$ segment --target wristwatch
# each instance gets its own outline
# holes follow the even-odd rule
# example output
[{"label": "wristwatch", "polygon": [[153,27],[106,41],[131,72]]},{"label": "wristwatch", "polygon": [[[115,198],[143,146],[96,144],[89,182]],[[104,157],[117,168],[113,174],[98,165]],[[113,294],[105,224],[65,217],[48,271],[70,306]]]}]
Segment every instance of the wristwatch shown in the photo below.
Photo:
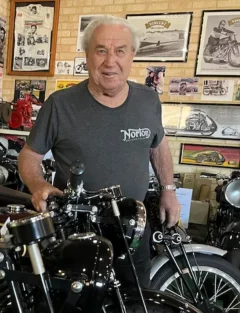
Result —
[{"label": "wristwatch", "polygon": [[176,191],[176,185],[172,184],[174,185],[162,185],[160,186],[160,190],[163,190]]}]

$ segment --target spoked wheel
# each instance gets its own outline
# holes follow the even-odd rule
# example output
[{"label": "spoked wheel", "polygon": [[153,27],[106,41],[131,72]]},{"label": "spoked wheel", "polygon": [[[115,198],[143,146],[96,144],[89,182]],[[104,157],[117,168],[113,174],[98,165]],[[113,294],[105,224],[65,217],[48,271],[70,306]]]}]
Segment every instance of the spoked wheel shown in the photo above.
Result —
[{"label": "spoked wheel", "polygon": [[[196,260],[191,256],[189,260],[196,277],[199,287],[204,297],[210,302],[211,312],[225,312],[225,313],[229,312],[240,313],[240,271],[232,266],[230,263],[219,257],[210,255],[208,256],[196,255]],[[151,286],[154,289],[164,291],[193,303],[192,298],[188,290],[185,286],[182,279],[176,269],[168,264],[163,267],[154,277]],[[197,292],[188,270],[183,259],[178,257],[178,263],[183,272],[186,279],[197,301],[199,302],[199,295]]]},{"label": "spoked wheel", "polygon": [[[147,301],[146,305],[147,307],[148,313],[174,313],[174,310],[171,308],[167,306],[155,304],[148,301]],[[144,313],[144,311],[141,302],[138,300],[134,300],[136,301],[129,301],[129,303],[125,304],[126,312],[129,313]],[[119,312],[117,307],[113,306],[105,308],[105,312],[103,311],[100,313],[117,313]]]}]

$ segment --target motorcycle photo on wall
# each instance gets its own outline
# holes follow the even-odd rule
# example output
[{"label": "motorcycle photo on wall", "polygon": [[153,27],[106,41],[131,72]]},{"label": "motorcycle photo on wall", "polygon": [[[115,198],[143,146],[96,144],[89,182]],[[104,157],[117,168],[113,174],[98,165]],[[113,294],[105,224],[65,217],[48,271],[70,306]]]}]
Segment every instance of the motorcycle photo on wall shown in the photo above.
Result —
[{"label": "motorcycle photo on wall", "polygon": [[[239,123],[240,115],[240,106],[235,105],[223,105],[225,104],[218,105],[206,103],[188,103],[166,102],[162,104],[162,108],[163,124],[166,135],[173,136],[201,137],[208,138],[240,140],[240,127]],[[206,85],[206,93],[209,92],[207,89],[209,85]]]},{"label": "motorcycle photo on wall", "polygon": [[218,11],[209,11],[203,11],[202,20],[202,25],[196,69],[196,76],[237,76],[239,72],[240,62],[240,25],[239,21],[240,11],[236,10]]}]

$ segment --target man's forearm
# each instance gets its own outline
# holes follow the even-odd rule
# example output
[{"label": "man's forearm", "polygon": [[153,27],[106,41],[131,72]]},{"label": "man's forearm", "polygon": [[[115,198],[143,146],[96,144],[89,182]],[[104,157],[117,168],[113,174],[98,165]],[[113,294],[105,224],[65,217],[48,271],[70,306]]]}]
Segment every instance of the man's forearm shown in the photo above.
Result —
[{"label": "man's forearm", "polygon": [[39,155],[33,151],[26,145],[25,145],[23,149],[21,151],[18,158],[18,167],[21,178],[30,191],[32,193],[38,189],[37,185],[40,183],[44,183],[45,181],[43,176],[43,172],[41,167],[41,163],[43,158],[43,156]]},{"label": "man's forearm", "polygon": [[162,185],[169,185],[173,184],[173,166],[172,157],[166,137],[164,137],[158,147],[154,148],[150,150],[150,160],[154,171],[156,176],[161,184]]}]

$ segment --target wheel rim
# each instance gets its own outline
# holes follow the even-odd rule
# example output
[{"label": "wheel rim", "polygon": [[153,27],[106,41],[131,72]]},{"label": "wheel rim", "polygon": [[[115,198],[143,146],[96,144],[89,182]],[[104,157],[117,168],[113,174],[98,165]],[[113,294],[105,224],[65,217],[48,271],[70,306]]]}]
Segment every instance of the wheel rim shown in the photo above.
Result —
[{"label": "wheel rim", "polygon": [[[216,307],[216,306],[222,310],[222,312],[233,312],[240,313],[240,286],[232,277],[220,270],[212,267],[206,266],[196,266],[192,268],[195,273],[197,277],[198,285],[203,295],[208,298],[212,307]],[[176,296],[179,296],[187,301],[192,302],[191,296],[190,295],[183,283],[182,278],[179,277],[179,273],[176,273],[169,278],[167,280],[160,289],[161,291],[165,291],[170,293]],[[183,271],[185,277],[190,287],[194,291],[195,287],[189,275],[189,271],[186,267]],[[196,292],[196,301],[199,295]]]}]

